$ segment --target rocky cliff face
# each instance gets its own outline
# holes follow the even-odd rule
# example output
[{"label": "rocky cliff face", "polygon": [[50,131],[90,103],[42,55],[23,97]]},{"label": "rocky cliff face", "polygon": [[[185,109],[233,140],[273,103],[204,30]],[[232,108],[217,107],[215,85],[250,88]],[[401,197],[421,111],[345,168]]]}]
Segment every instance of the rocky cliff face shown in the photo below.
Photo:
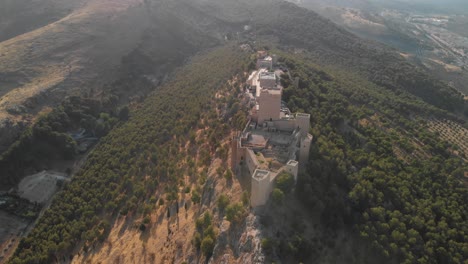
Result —
[{"label": "rocky cliff face", "polygon": [[257,216],[253,213],[249,213],[242,225],[238,226],[234,226],[228,221],[224,220],[221,225],[219,234],[213,255],[209,262],[210,264],[219,263],[229,264],[230,263],[243,263],[247,264],[260,263],[264,263],[265,257],[261,247],[261,242],[262,238],[259,220]]}]

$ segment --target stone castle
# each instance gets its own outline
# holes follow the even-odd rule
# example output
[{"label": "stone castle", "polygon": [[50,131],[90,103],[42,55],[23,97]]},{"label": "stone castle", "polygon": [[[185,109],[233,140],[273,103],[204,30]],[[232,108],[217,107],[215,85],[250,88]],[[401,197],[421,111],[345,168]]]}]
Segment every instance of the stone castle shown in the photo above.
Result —
[{"label": "stone castle", "polygon": [[308,132],[310,128],[310,115],[302,113],[291,113],[282,99],[283,88],[279,82],[280,77],[284,72],[281,68],[275,68],[276,56],[268,56],[266,52],[258,52],[257,70],[253,71],[247,81],[246,100],[251,108],[249,121],[243,131],[238,133],[232,140],[232,170],[239,176],[249,175],[251,186],[251,206],[256,207],[266,204],[274,185],[276,177],[283,172],[290,173],[297,182],[298,173],[303,171],[308,160],[312,137]]}]

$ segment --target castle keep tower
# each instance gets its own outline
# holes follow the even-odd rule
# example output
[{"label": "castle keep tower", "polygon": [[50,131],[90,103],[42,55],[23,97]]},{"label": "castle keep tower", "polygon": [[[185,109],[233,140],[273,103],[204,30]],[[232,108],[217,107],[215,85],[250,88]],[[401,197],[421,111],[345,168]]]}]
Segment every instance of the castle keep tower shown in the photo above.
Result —
[{"label": "castle keep tower", "polygon": [[267,200],[272,188],[270,176],[270,171],[257,169],[252,176],[252,178],[251,185],[252,183],[251,191],[252,189],[251,198],[251,206],[254,207],[262,205],[264,205]]},{"label": "castle keep tower", "polygon": [[281,101],[281,90],[261,89],[260,96],[257,101],[259,106],[258,113],[258,123],[261,124],[265,121],[276,120],[280,119]]}]

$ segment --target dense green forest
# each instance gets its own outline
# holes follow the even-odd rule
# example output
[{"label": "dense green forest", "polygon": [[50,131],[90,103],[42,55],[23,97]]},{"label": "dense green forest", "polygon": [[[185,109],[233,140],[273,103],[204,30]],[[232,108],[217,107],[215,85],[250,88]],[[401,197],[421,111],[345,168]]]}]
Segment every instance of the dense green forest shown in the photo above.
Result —
[{"label": "dense green forest", "polygon": [[[83,168],[54,200],[51,206],[40,219],[36,226],[26,238],[22,239],[10,263],[46,263],[69,256],[69,251],[82,241],[85,248],[90,246],[106,237],[113,219],[118,215],[132,214],[139,210],[150,211],[151,205],[155,205],[157,200],[164,201],[164,197],[170,200],[177,199],[177,188],[180,178],[185,171],[177,166],[177,161],[185,158],[179,151],[179,143],[189,140],[192,129],[196,127],[203,112],[212,110],[209,103],[215,93],[230,77],[247,70],[249,53],[242,53],[237,47],[227,46],[197,57],[186,67],[177,72],[174,78],[147,98],[140,108],[130,114],[130,119],[110,132],[89,156]],[[209,150],[203,150],[202,160],[210,160]],[[216,140],[216,132],[207,138]],[[223,131],[217,125],[213,124],[219,133]],[[168,195],[155,197],[156,193]],[[218,122],[220,127],[224,125]]]},{"label": "dense green forest", "polygon": [[298,195],[307,208],[324,208],[321,221],[330,229],[353,228],[370,244],[370,248],[379,251],[388,262],[406,263],[461,263],[468,258],[468,207],[468,191],[461,181],[468,166],[460,157],[452,155],[448,150],[452,146],[424,128],[425,120],[430,117],[452,117],[445,112],[406,92],[394,92],[371,83],[355,75],[335,69],[320,67],[297,56],[283,54],[282,63],[288,66],[293,78],[299,78],[298,87],[287,76],[283,76],[284,98],[292,111],[304,111],[311,114],[312,133],[315,139],[307,172],[299,178]]},{"label": "dense green forest", "polygon": [[56,160],[69,160],[74,158],[78,152],[76,142],[72,137],[70,132],[82,129],[86,130],[89,136],[97,137],[101,137],[108,133],[118,121],[120,114],[120,119],[125,119],[128,108],[123,108],[116,112],[109,112],[109,108],[104,107],[102,101],[98,100],[74,96],[68,98],[59,106],[50,112],[38,118],[37,122],[25,132],[21,136],[0,158],[0,183],[7,185],[15,185],[28,171],[29,173],[47,168],[49,162]]}]

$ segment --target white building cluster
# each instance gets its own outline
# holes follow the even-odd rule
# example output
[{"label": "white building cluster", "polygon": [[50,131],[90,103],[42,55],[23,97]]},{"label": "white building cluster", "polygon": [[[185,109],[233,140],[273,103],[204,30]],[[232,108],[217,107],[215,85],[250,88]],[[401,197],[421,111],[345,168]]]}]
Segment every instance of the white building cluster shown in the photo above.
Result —
[{"label": "white building cluster", "polygon": [[232,170],[241,176],[248,175],[251,181],[251,207],[265,205],[273,188],[276,177],[283,172],[291,174],[297,182],[298,172],[303,171],[308,159],[312,136],[308,133],[310,126],[310,115],[302,113],[292,114],[282,100],[283,87],[279,84],[280,75],[283,71],[275,68],[276,62],[276,55],[269,56],[265,51],[258,52],[257,69],[252,73],[247,81],[247,88],[246,95],[251,108],[250,119],[244,130],[234,137],[233,141]]}]

